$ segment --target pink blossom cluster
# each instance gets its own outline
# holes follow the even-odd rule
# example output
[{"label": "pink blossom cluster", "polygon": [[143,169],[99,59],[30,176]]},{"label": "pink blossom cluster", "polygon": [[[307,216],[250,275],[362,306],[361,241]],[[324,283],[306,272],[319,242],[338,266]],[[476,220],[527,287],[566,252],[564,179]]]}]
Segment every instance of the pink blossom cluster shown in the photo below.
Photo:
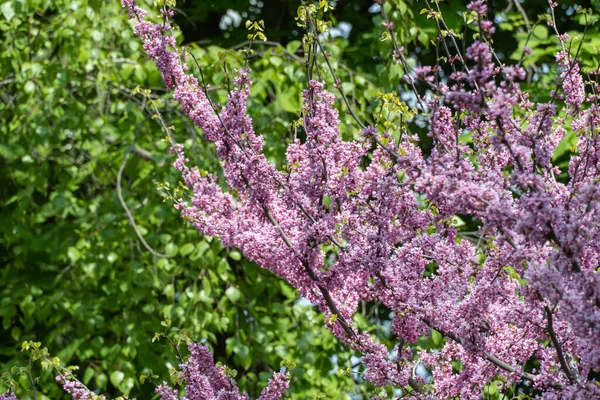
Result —
[{"label": "pink blossom cluster", "polygon": [[[161,400],[248,400],[248,395],[239,391],[235,382],[226,372],[226,367],[215,365],[212,355],[208,347],[200,344],[191,344],[187,347],[191,353],[187,361],[180,365],[182,373],[182,380],[185,385],[185,395],[180,397],[178,391],[172,388],[165,382],[158,386],[155,391],[159,394]],[[289,385],[289,373],[283,373],[276,372],[260,395],[259,400],[277,400],[281,398]]]},{"label": "pink blossom cluster", "polygon": [[275,372],[272,377],[268,382],[267,386],[263,389],[258,399],[259,400],[277,400],[282,398],[285,392],[289,387],[289,382],[290,376],[289,372]]},{"label": "pink blossom cluster", "polygon": [[[549,103],[536,103],[519,86],[526,73],[520,65],[497,65],[490,43],[483,39],[471,43],[461,59],[465,64],[447,79],[426,79],[439,69],[421,67],[417,73],[435,89],[428,98],[429,132],[434,147],[429,155],[420,150],[418,137],[404,133],[399,141],[372,127],[364,128],[358,140],[345,141],[340,137],[338,112],[334,106],[334,97],[322,82],[310,81],[304,95],[303,114],[307,140],[291,143],[286,152],[287,168],[281,172],[263,155],[263,137],[255,133],[246,109],[251,83],[249,69],[239,71],[226,106],[214,107],[196,78],[186,71],[185,55],[176,49],[168,24],[149,23],[130,0],[123,0],[131,15],[140,17],[134,28],[185,112],[203,131],[206,139],[215,143],[230,192],[222,189],[211,175],[205,176],[191,165],[181,145],[174,145],[175,165],[192,194],[189,200],[180,199],[175,207],[205,235],[218,236],[224,245],[237,247],[250,259],[287,280],[326,314],[328,328],[350,347],[361,352],[365,379],[379,386],[411,387],[416,398],[479,398],[484,387],[497,379],[509,385],[525,382],[547,398],[600,398],[600,387],[592,376],[600,372],[600,158],[598,84],[586,89],[577,61],[564,51],[556,56],[561,68],[559,92]],[[394,313],[392,332],[399,342],[395,357],[372,337],[353,326],[352,318],[360,301],[379,301]],[[192,359],[204,359],[183,368],[190,393],[215,396],[220,391],[236,391],[199,346]],[[571,157],[565,181],[557,178],[562,172],[553,162],[554,152],[568,132],[578,136],[577,149]],[[409,345],[434,330],[446,337],[442,350],[416,352]],[[484,19],[488,9],[484,1],[473,1],[468,8],[479,15],[479,25],[491,36],[494,28]],[[480,229],[470,237],[453,224],[456,217],[476,221]],[[427,387],[411,366],[423,361],[434,377]],[[285,386],[277,375],[265,399]],[[165,400],[178,398],[172,390],[163,385],[158,389]],[[524,365],[534,359],[540,365],[536,370],[524,371]],[[472,142],[463,141],[463,134],[471,134]],[[461,365],[459,371],[451,364],[457,360]]]},{"label": "pink blossom cluster", "polygon": [[[190,354],[187,360],[180,365],[181,379],[184,386],[184,394],[180,395],[178,390],[174,389],[164,382],[157,386],[155,392],[159,395],[161,400],[249,400],[248,394],[240,392],[235,381],[229,374],[225,366],[215,365],[212,353],[207,346],[199,344],[189,344],[188,348]],[[56,381],[61,383],[65,392],[71,395],[74,400],[105,400],[106,398],[91,391],[82,383],[69,374],[56,376]],[[259,396],[257,400],[280,400],[288,388],[290,376],[289,372],[275,372]],[[16,396],[10,392],[0,395],[0,400],[16,400]]]},{"label": "pink blossom cluster", "polygon": [[73,400],[104,400],[107,398],[102,395],[99,395],[91,391],[82,383],[78,380],[73,377],[69,374],[64,375],[60,375],[56,377],[56,381],[62,384],[63,388],[65,392],[71,395]]},{"label": "pink blossom cluster", "polygon": [[0,394],[0,400],[17,400],[17,398],[15,394],[9,391],[10,392],[3,393],[5,394]]}]

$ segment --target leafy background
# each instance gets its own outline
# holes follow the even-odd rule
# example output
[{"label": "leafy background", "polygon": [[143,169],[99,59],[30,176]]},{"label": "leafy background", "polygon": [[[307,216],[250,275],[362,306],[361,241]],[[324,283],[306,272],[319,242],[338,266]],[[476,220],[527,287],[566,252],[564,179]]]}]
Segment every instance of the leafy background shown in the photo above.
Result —
[{"label": "leafy background", "polygon": [[[217,360],[237,370],[239,385],[253,397],[283,360],[293,361],[291,398],[363,398],[373,394],[373,389],[361,384],[359,360],[324,328],[322,317],[287,284],[244,259],[237,250],[223,247],[217,240],[200,236],[170,205],[164,187],[176,188],[179,176],[172,168],[167,144],[145,98],[131,93],[136,86],[152,89],[152,99],[162,99],[161,113],[201,169],[218,171],[214,149],[202,141],[202,136],[180,112],[164,89],[158,72],[146,58],[118,1],[82,0],[9,0],[0,5],[0,313],[0,392],[4,391],[12,378],[19,382],[18,398],[33,399],[29,380],[14,368],[27,365],[28,355],[20,350],[23,340],[39,341],[64,363],[79,366],[78,377],[91,388],[113,396],[152,398],[153,382],[140,382],[140,375],[153,373],[165,381],[177,361],[174,349],[163,340],[152,341],[166,316],[173,322],[167,329],[169,335],[184,334],[210,345]],[[224,103],[228,73],[241,65],[244,57],[236,51],[246,43],[245,19],[265,19],[267,43],[256,43],[250,60],[254,82],[249,110],[257,130],[265,135],[267,156],[279,165],[287,143],[303,131],[293,127],[306,81],[301,30],[294,21],[299,3],[295,0],[186,1],[177,5],[178,40],[194,53],[203,67],[214,99]],[[324,39],[334,67],[355,110],[363,120],[373,123],[380,104],[377,93],[404,92],[401,68],[391,61],[391,44],[382,40],[381,16],[370,0],[341,1],[327,18],[335,29]],[[420,12],[425,2],[397,0],[385,5],[412,63],[434,63],[433,41],[437,35],[435,24]],[[532,49],[528,90],[542,99],[555,80],[550,62],[558,44],[539,16],[546,12],[546,0],[525,2],[531,26],[539,21],[528,44]],[[501,26],[495,38],[499,57],[518,59],[528,36],[525,22],[515,3],[491,1],[490,14]],[[375,331],[391,348],[389,312],[377,304],[364,304],[354,320],[361,329]],[[581,36],[585,21],[575,11],[575,2],[564,1],[558,30]],[[51,373],[33,365],[39,399],[64,398]],[[460,32],[464,2],[453,0],[440,3],[449,25]],[[582,48],[586,67],[595,67],[598,25],[588,28],[588,40]],[[117,194],[117,178],[122,168],[121,192],[140,233],[159,257],[145,249],[128,218]],[[356,136],[357,126],[350,116],[342,112],[342,128],[345,138]],[[417,343],[420,348],[439,348],[443,339],[436,334]],[[410,128],[423,134],[424,125],[415,119]],[[320,60],[325,81],[333,83]],[[150,0],[142,6],[156,10]],[[339,373],[353,367],[352,374]]]}]

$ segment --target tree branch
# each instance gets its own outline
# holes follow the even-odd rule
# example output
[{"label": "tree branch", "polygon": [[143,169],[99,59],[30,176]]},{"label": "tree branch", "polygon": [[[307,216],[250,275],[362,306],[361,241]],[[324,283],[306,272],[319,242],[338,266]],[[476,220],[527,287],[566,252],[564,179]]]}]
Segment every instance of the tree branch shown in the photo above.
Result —
[{"label": "tree branch", "polygon": [[[131,151],[131,152],[135,154],[139,157],[147,161],[151,161],[152,159],[152,153],[140,147],[134,145]],[[107,143],[112,144],[116,143],[118,141],[113,137],[109,135],[108,134],[105,138],[105,139]]]},{"label": "tree branch", "polygon": [[129,222],[143,246],[154,256],[160,258],[172,258],[170,256],[157,252],[147,243],[140,231],[135,221],[135,219],[131,211],[124,200],[122,192],[122,176],[129,157],[135,147],[135,142],[142,126],[146,122],[149,117],[148,117],[137,126],[134,140],[126,152],[124,159],[117,173],[116,186],[116,190],[119,201],[127,216]]},{"label": "tree branch", "polygon": [[573,383],[577,381],[574,376],[573,372],[570,368],[565,358],[564,354],[562,350],[562,346],[559,342],[553,327],[553,314],[551,309],[546,305],[544,309],[547,319],[547,325],[546,330],[549,335],[557,354],[561,367],[561,368],[571,383]]}]

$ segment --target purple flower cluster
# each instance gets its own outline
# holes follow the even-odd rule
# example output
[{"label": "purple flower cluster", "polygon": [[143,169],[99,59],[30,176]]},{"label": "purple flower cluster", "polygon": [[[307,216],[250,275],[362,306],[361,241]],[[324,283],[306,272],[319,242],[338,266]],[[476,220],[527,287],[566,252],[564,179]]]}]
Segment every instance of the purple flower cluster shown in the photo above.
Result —
[{"label": "purple flower cluster", "polygon": [[15,394],[11,392],[7,392],[3,394],[0,394],[0,400],[17,400],[17,398]]},{"label": "purple flower cluster", "polygon": [[[188,348],[191,354],[186,362],[180,365],[182,373],[182,380],[185,385],[185,395],[180,397],[177,391],[170,387],[164,382],[156,388],[155,392],[160,395],[160,400],[248,400],[248,394],[240,393],[234,380],[226,374],[226,366],[215,366],[213,357],[208,347],[200,344],[190,344]],[[279,400],[289,386],[289,373],[282,374],[277,371],[269,381],[267,386],[260,395],[259,400]]]},{"label": "purple flower cluster", "polygon": [[[370,126],[356,141],[342,141],[333,97],[320,82],[310,81],[304,95],[303,113],[306,141],[296,141],[287,147],[287,171],[278,171],[262,154],[263,138],[254,132],[246,107],[251,83],[248,69],[239,71],[226,105],[215,110],[195,77],[189,75],[169,33],[169,25],[149,23],[130,0],[123,0],[131,15],[142,18],[134,28],[185,112],[217,148],[228,186],[236,195],[224,191],[212,176],[205,176],[190,166],[181,145],[174,145],[175,165],[193,194],[190,200],[179,199],[176,206],[203,234],[217,236],[227,246],[236,246],[250,259],[287,280],[326,314],[328,328],[346,344],[361,352],[367,380],[377,385],[411,386],[424,397],[480,399],[482,389],[496,378],[509,384],[527,381],[546,398],[597,398],[599,388],[593,376],[600,372],[600,168],[598,84],[588,94],[577,62],[568,53],[559,53],[561,97],[555,95],[550,103],[536,103],[518,86],[526,72],[518,65],[497,65],[488,41],[474,41],[464,54],[464,68],[439,83],[431,77],[439,68],[420,67],[416,74],[434,87],[429,100],[429,135],[435,144],[427,157],[420,151],[418,137],[405,134],[398,143]],[[233,382],[214,366],[207,349],[197,345],[183,368],[188,398],[241,398]],[[394,357],[369,335],[356,329],[351,321],[360,301],[379,301],[395,313],[391,331],[401,342]],[[412,373],[413,352],[407,345],[435,330],[447,338],[441,351],[421,351],[417,356],[434,374],[430,392]],[[568,131],[578,136],[577,150],[570,160],[567,181],[556,179],[561,172],[552,162],[555,151]],[[493,27],[484,19],[488,8],[482,0],[469,4],[485,34],[493,35]],[[278,398],[287,386],[286,376],[276,375],[261,398]],[[457,230],[453,222],[457,216],[477,221],[480,229],[471,237]],[[158,390],[163,399],[177,399],[177,393],[162,385]],[[534,358],[540,365],[535,371],[524,371],[523,365]],[[464,366],[458,371],[451,364],[457,360]],[[470,142],[461,139],[466,132],[471,136]]]},{"label": "purple flower cluster", "polygon": [[281,373],[277,371],[269,381],[267,385],[262,391],[258,400],[277,400],[281,398],[286,390],[289,388],[289,382],[290,376],[289,372]]},{"label": "purple flower cluster", "polygon": [[60,375],[56,377],[56,381],[62,384],[64,390],[71,395],[73,400],[105,400],[106,398],[91,391],[82,383],[73,377],[69,374],[64,375]]}]

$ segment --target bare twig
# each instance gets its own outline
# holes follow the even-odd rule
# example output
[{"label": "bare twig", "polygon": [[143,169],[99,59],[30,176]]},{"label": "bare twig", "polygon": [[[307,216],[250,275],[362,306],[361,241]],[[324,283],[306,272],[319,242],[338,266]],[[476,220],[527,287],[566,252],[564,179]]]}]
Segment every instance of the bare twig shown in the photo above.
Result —
[{"label": "bare twig", "polygon": [[35,381],[33,377],[31,372],[32,368],[32,360],[30,356],[29,361],[28,376],[29,376],[32,386],[32,390],[33,396],[35,400],[38,400]]},{"label": "bare twig", "polygon": [[512,0],[513,3],[520,13],[526,25],[528,33],[529,31],[530,33],[531,29],[529,19],[526,12],[523,8],[519,0]]},{"label": "bare twig", "polygon": [[185,362],[184,361],[184,359],[179,349],[179,348],[168,335],[166,326],[165,325],[164,332],[164,336],[170,345],[173,347],[177,354],[177,356],[181,363]]},{"label": "bare twig", "polygon": [[130,224],[135,232],[139,240],[146,249],[154,256],[160,258],[172,258],[170,256],[160,253],[155,250],[147,243],[138,227],[134,217],[131,211],[124,200],[122,192],[122,176],[128,160],[135,146],[135,142],[142,126],[146,122],[149,117],[148,117],[137,126],[134,140],[126,152],[124,159],[117,173],[116,186],[116,190],[119,201],[126,214]]},{"label": "bare twig", "polygon": [[324,48],[319,39],[318,36],[318,31],[313,20],[310,16],[308,10],[306,10],[307,17],[310,25],[315,33],[317,32],[314,36],[314,40],[315,40],[323,56],[325,61],[334,81],[334,85],[340,94],[348,110],[348,112],[353,118],[357,122],[361,129],[364,129],[366,126],[360,119],[356,114],[350,104],[342,88],[339,80],[337,77]]},{"label": "bare twig", "polygon": [[[135,154],[141,158],[147,161],[151,161],[152,159],[152,153],[144,149],[137,146],[134,146],[131,152]],[[107,143],[112,144],[116,143],[116,139],[110,135],[106,135],[105,139]]]}]

